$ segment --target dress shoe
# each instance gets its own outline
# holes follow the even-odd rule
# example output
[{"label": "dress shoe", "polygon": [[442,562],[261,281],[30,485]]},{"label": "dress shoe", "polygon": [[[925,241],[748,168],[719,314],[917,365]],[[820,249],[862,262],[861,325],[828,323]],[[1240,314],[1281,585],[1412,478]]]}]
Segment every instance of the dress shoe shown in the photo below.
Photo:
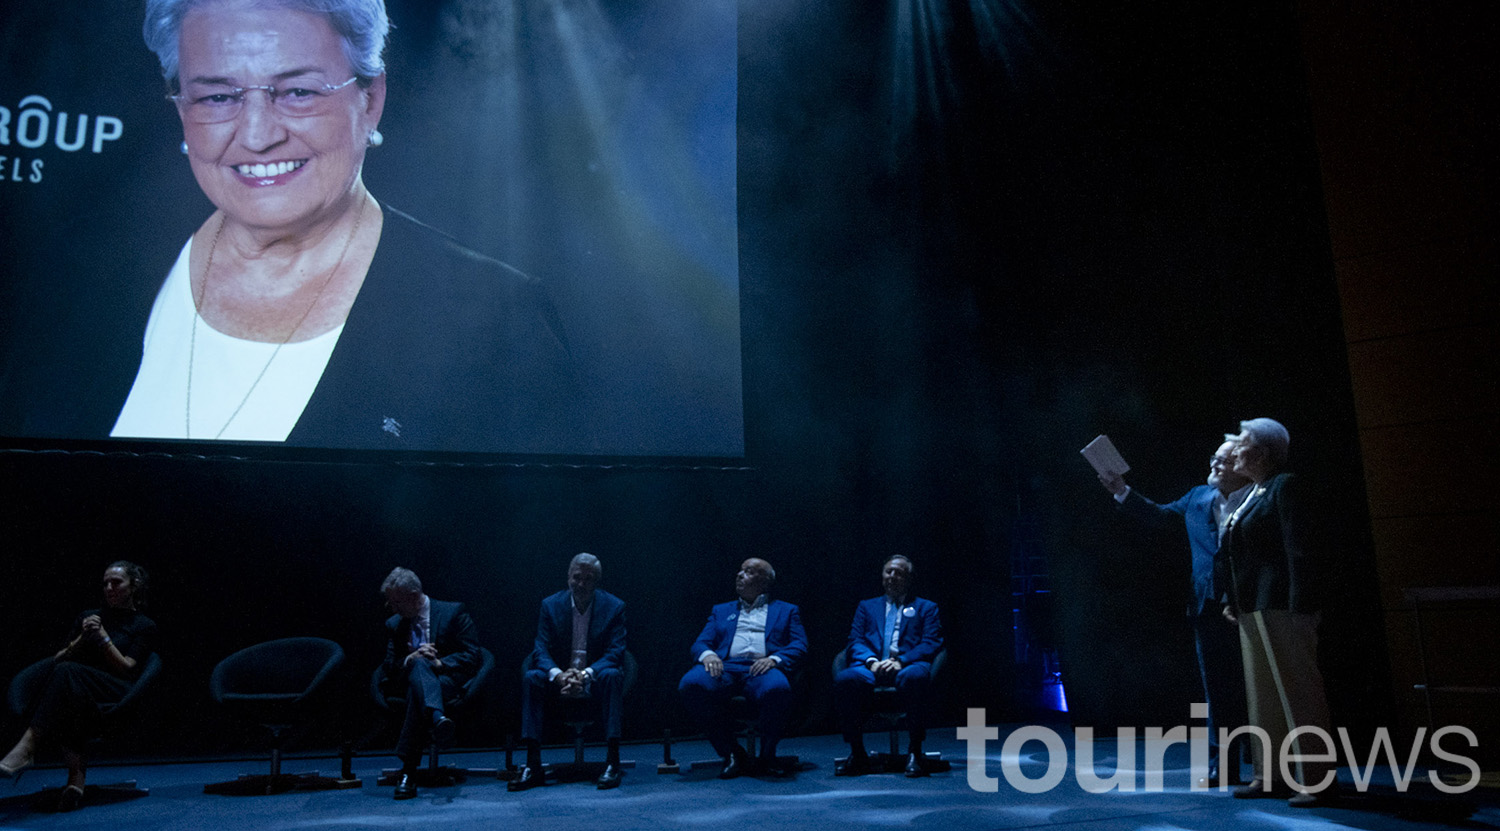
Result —
[{"label": "dress shoe", "polygon": [[753,773],[760,775],[776,777],[783,777],[792,776],[796,771],[796,767],[782,762],[778,757],[762,757],[755,760],[753,768]]},{"label": "dress shoe", "polygon": [[1231,792],[1234,798],[1243,799],[1259,799],[1268,798],[1285,799],[1291,794],[1290,790],[1282,785],[1273,785],[1270,790],[1266,790],[1264,781],[1259,778],[1254,778],[1247,784],[1236,787]]},{"label": "dress shoe", "polygon": [[748,773],[749,761],[742,750],[730,754],[725,761],[723,768],[718,775],[718,779],[734,779]]},{"label": "dress shoe", "polygon": [[75,785],[68,785],[61,791],[56,809],[59,812],[70,812],[80,808],[84,793],[83,788]]},{"label": "dress shoe", "polygon": [[923,755],[919,753],[909,753],[907,761],[904,771],[904,776],[908,778],[916,778],[928,776],[928,773],[923,765]]},{"label": "dress shoe", "polygon": [[868,755],[862,754],[856,755],[852,754],[845,759],[835,763],[835,776],[846,777],[863,776],[872,772],[871,762]]},{"label": "dress shoe", "polygon": [[431,734],[432,742],[441,749],[451,746],[455,737],[456,726],[453,720],[445,716],[439,715],[434,718]]},{"label": "dress shoe", "polygon": [[622,775],[620,770],[616,764],[609,763],[601,773],[595,780],[596,787],[601,790],[617,788],[621,783]]},{"label": "dress shoe", "polygon": [[544,773],[540,768],[527,765],[522,767],[518,775],[507,783],[507,792],[518,792],[528,790],[544,784]]},{"label": "dress shoe", "polygon": [[1329,807],[1337,801],[1338,795],[1335,789],[1331,787],[1315,793],[1311,792],[1299,792],[1288,799],[1288,806],[1301,808],[1318,807]]},{"label": "dress shoe", "polygon": [[11,779],[13,784],[17,784],[23,773],[33,765],[33,760],[28,760],[14,767],[0,763],[0,775]]},{"label": "dress shoe", "polygon": [[393,797],[396,800],[402,800],[411,799],[417,796],[417,792],[416,777],[414,773],[404,771],[399,774],[397,783],[394,790]]}]

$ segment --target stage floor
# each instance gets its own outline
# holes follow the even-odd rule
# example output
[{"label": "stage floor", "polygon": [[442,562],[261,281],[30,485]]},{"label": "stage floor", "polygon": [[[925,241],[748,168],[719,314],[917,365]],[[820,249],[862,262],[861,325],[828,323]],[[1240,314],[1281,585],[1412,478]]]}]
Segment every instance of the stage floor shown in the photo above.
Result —
[{"label": "stage floor", "polygon": [[[952,771],[914,780],[893,773],[855,778],[834,778],[832,760],[846,749],[837,736],[788,738],[781,747],[812,767],[789,777],[717,780],[711,767],[681,774],[657,774],[660,745],[627,745],[622,755],[637,762],[619,789],[601,792],[586,783],[554,785],[512,795],[495,779],[473,779],[453,787],[423,789],[415,800],[394,802],[391,788],[374,784],[381,768],[395,764],[392,756],[356,758],[355,772],[364,782],[358,789],[251,797],[207,796],[202,785],[268,769],[264,762],[204,762],[98,767],[90,771],[90,782],[106,783],[133,778],[152,793],[147,797],[110,804],[88,804],[73,814],[55,814],[33,803],[36,792],[63,784],[63,770],[52,768],[28,771],[17,787],[0,780],[0,827],[27,829],[213,829],[485,829],[501,827],[603,831],[622,829],[686,829],[752,826],[817,830],[903,828],[969,831],[1067,826],[1095,831],[1160,831],[1220,829],[1242,831],[1353,829],[1380,831],[1441,827],[1500,828],[1500,798],[1491,790],[1446,797],[1424,785],[1398,795],[1386,771],[1367,794],[1351,793],[1345,807],[1294,809],[1281,800],[1236,800],[1227,793],[1190,791],[1185,753],[1168,755],[1162,792],[1146,792],[1144,774],[1136,774],[1137,792],[1089,794],[1074,779],[1072,737],[1067,737],[1069,766],[1061,783],[1044,793],[1022,794],[1000,779],[998,792],[979,792],[968,785],[964,745],[949,728],[934,732],[927,745],[953,763]],[[1028,778],[1041,779],[1050,760],[1039,744],[1028,744],[1026,757],[1011,762]],[[443,759],[471,767],[503,767],[503,753],[452,752]],[[337,759],[287,759],[283,771],[337,773]],[[713,756],[705,741],[674,743],[674,756],[681,763]],[[1114,759],[1112,743],[1099,742],[1097,773],[1107,776]],[[987,773],[1001,778],[1000,742],[988,743]],[[548,750],[547,762],[571,760],[571,750]],[[866,737],[872,751],[885,743],[883,735]],[[589,759],[602,757],[602,748],[589,748]],[[1349,770],[1340,776],[1349,792]]]}]

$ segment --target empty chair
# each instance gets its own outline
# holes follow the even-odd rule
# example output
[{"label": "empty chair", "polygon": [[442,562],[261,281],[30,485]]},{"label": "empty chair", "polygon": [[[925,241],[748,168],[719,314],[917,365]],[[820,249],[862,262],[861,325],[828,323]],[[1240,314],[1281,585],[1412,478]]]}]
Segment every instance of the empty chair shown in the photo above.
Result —
[{"label": "empty chair", "polygon": [[312,721],[326,703],[323,696],[344,661],[344,652],[336,642],[320,638],[298,637],[270,641],[247,647],[223,659],[215,668],[209,683],[212,699],[242,720],[262,725],[270,731],[273,743],[269,774],[243,775],[235,780],[205,786],[204,793],[234,795],[273,794],[295,789],[329,789],[359,786],[359,781],[324,777],[315,772],[285,775],[281,770],[281,753],[288,733],[294,728]]}]

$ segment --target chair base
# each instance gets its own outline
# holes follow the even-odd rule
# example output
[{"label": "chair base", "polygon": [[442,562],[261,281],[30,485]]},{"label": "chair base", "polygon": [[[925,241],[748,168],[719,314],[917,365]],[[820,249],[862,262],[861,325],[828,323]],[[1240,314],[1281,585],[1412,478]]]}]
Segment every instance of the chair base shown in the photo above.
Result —
[{"label": "chair base", "polygon": [[[544,783],[566,783],[592,781],[602,774],[607,765],[606,761],[584,762],[575,761],[565,763],[543,764]],[[621,770],[633,770],[637,763],[633,760],[623,760],[616,767]]]},{"label": "chair base", "polygon": [[[129,801],[150,795],[150,790],[138,787],[136,780],[126,780],[121,782],[101,785],[88,784],[85,788],[80,807],[89,807]],[[42,789],[25,797],[33,810],[46,812],[55,811],[64,789],[60,787]]]},{"label": "chair base", "polygon": [[[751,757],[752,768],[747,775],[758,776],[776,773],[788,773],[800,771],[804,769],[798,755],[777,755],[775,759],[773,771],[760,770],[758,757]],[[721,759],[716,758],[690,761],[687,765],[688,772],[706,768],[722,768],[725,762]],[[681,772],[678,765],[673,764],[670,771],[662,769],[667,765],[658,765],[658,773],[673,772]]]},{"label": "chair base", "polygon": [[205,785],[202,791],[206,794],[237,796],[253,796],[272,795],[295,790],[340,790],[363,787],[360,779],[343,779],[321,775],[315,771],[302,773],[256,774],[245,774],[233,780]]},{"label": "chair base", "polygon": [[[451,765],[429,766],[420,768],[414,773],[418,787],[448,787],[467,781],[469,777],[490,778],[498,778],[501,772],[494,768],[468,768]],[[393,786],[397,784],[401,773],[400,768],[383,770],[376,782],[377,786]]]},{"label": "chair base", "polygon": [[[876,752],[869,755],[871,773],[903,773],[906,767],[907,754]],[[936,751],[927,751],[922,754],[921,766],[926,773],[947,772],[951,770],[951,763],[941,758],[941,753]],[[835,765],[845,762],[848,756],[835,758]]]}]

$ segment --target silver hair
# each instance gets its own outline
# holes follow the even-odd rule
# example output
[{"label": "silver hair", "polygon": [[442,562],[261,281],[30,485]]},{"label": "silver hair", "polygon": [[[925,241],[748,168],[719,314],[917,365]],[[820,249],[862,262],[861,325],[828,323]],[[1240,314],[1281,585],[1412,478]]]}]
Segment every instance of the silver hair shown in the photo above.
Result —
[{"label": "silver hair", "polygon": [[380,590],[383,595],[394,589],[403,591],[419,593],[423,591],[420,579],[412,570],[396,566],[382,582]]},{"label": "silver hair", "polygon": [[882,564],[882,571],[893,561],[898,559],[906,562],[908,567],[908,572],[914,575],[915,571],[915,567],[911,558],[903,554],[894,554],[887,558]]},{"label": "silver hair", "polygon": [[1281,423],[1269,418],[1261,417],[1240,422],[1240,428],[1244,433],[1249,435],[1256,445],[1265,448],[1269,465],[1276,471],[1286,466],[1289,456],[1289,432]]},{"label": "silver hair", "polygon": [[569,565],[569,573],[577,565],[584,565],[593,568],[598,575],[602,578],[602,564],[599,558],[594,555],[587,553],[579,553],[572,558]]},{"label": "silver hair", "polygon": [[[250,0],[253,6],[285,9],[324,16],[340,38],[342,50],[361,86],[365,86],[386,70],[383,56],[390,25],[383,0]],[[189,10],[220,0],[147,0],[143,31],[144,43],[158,57],[165,79],[175,87],[179,79],[179,40],[182,21]]]}]

